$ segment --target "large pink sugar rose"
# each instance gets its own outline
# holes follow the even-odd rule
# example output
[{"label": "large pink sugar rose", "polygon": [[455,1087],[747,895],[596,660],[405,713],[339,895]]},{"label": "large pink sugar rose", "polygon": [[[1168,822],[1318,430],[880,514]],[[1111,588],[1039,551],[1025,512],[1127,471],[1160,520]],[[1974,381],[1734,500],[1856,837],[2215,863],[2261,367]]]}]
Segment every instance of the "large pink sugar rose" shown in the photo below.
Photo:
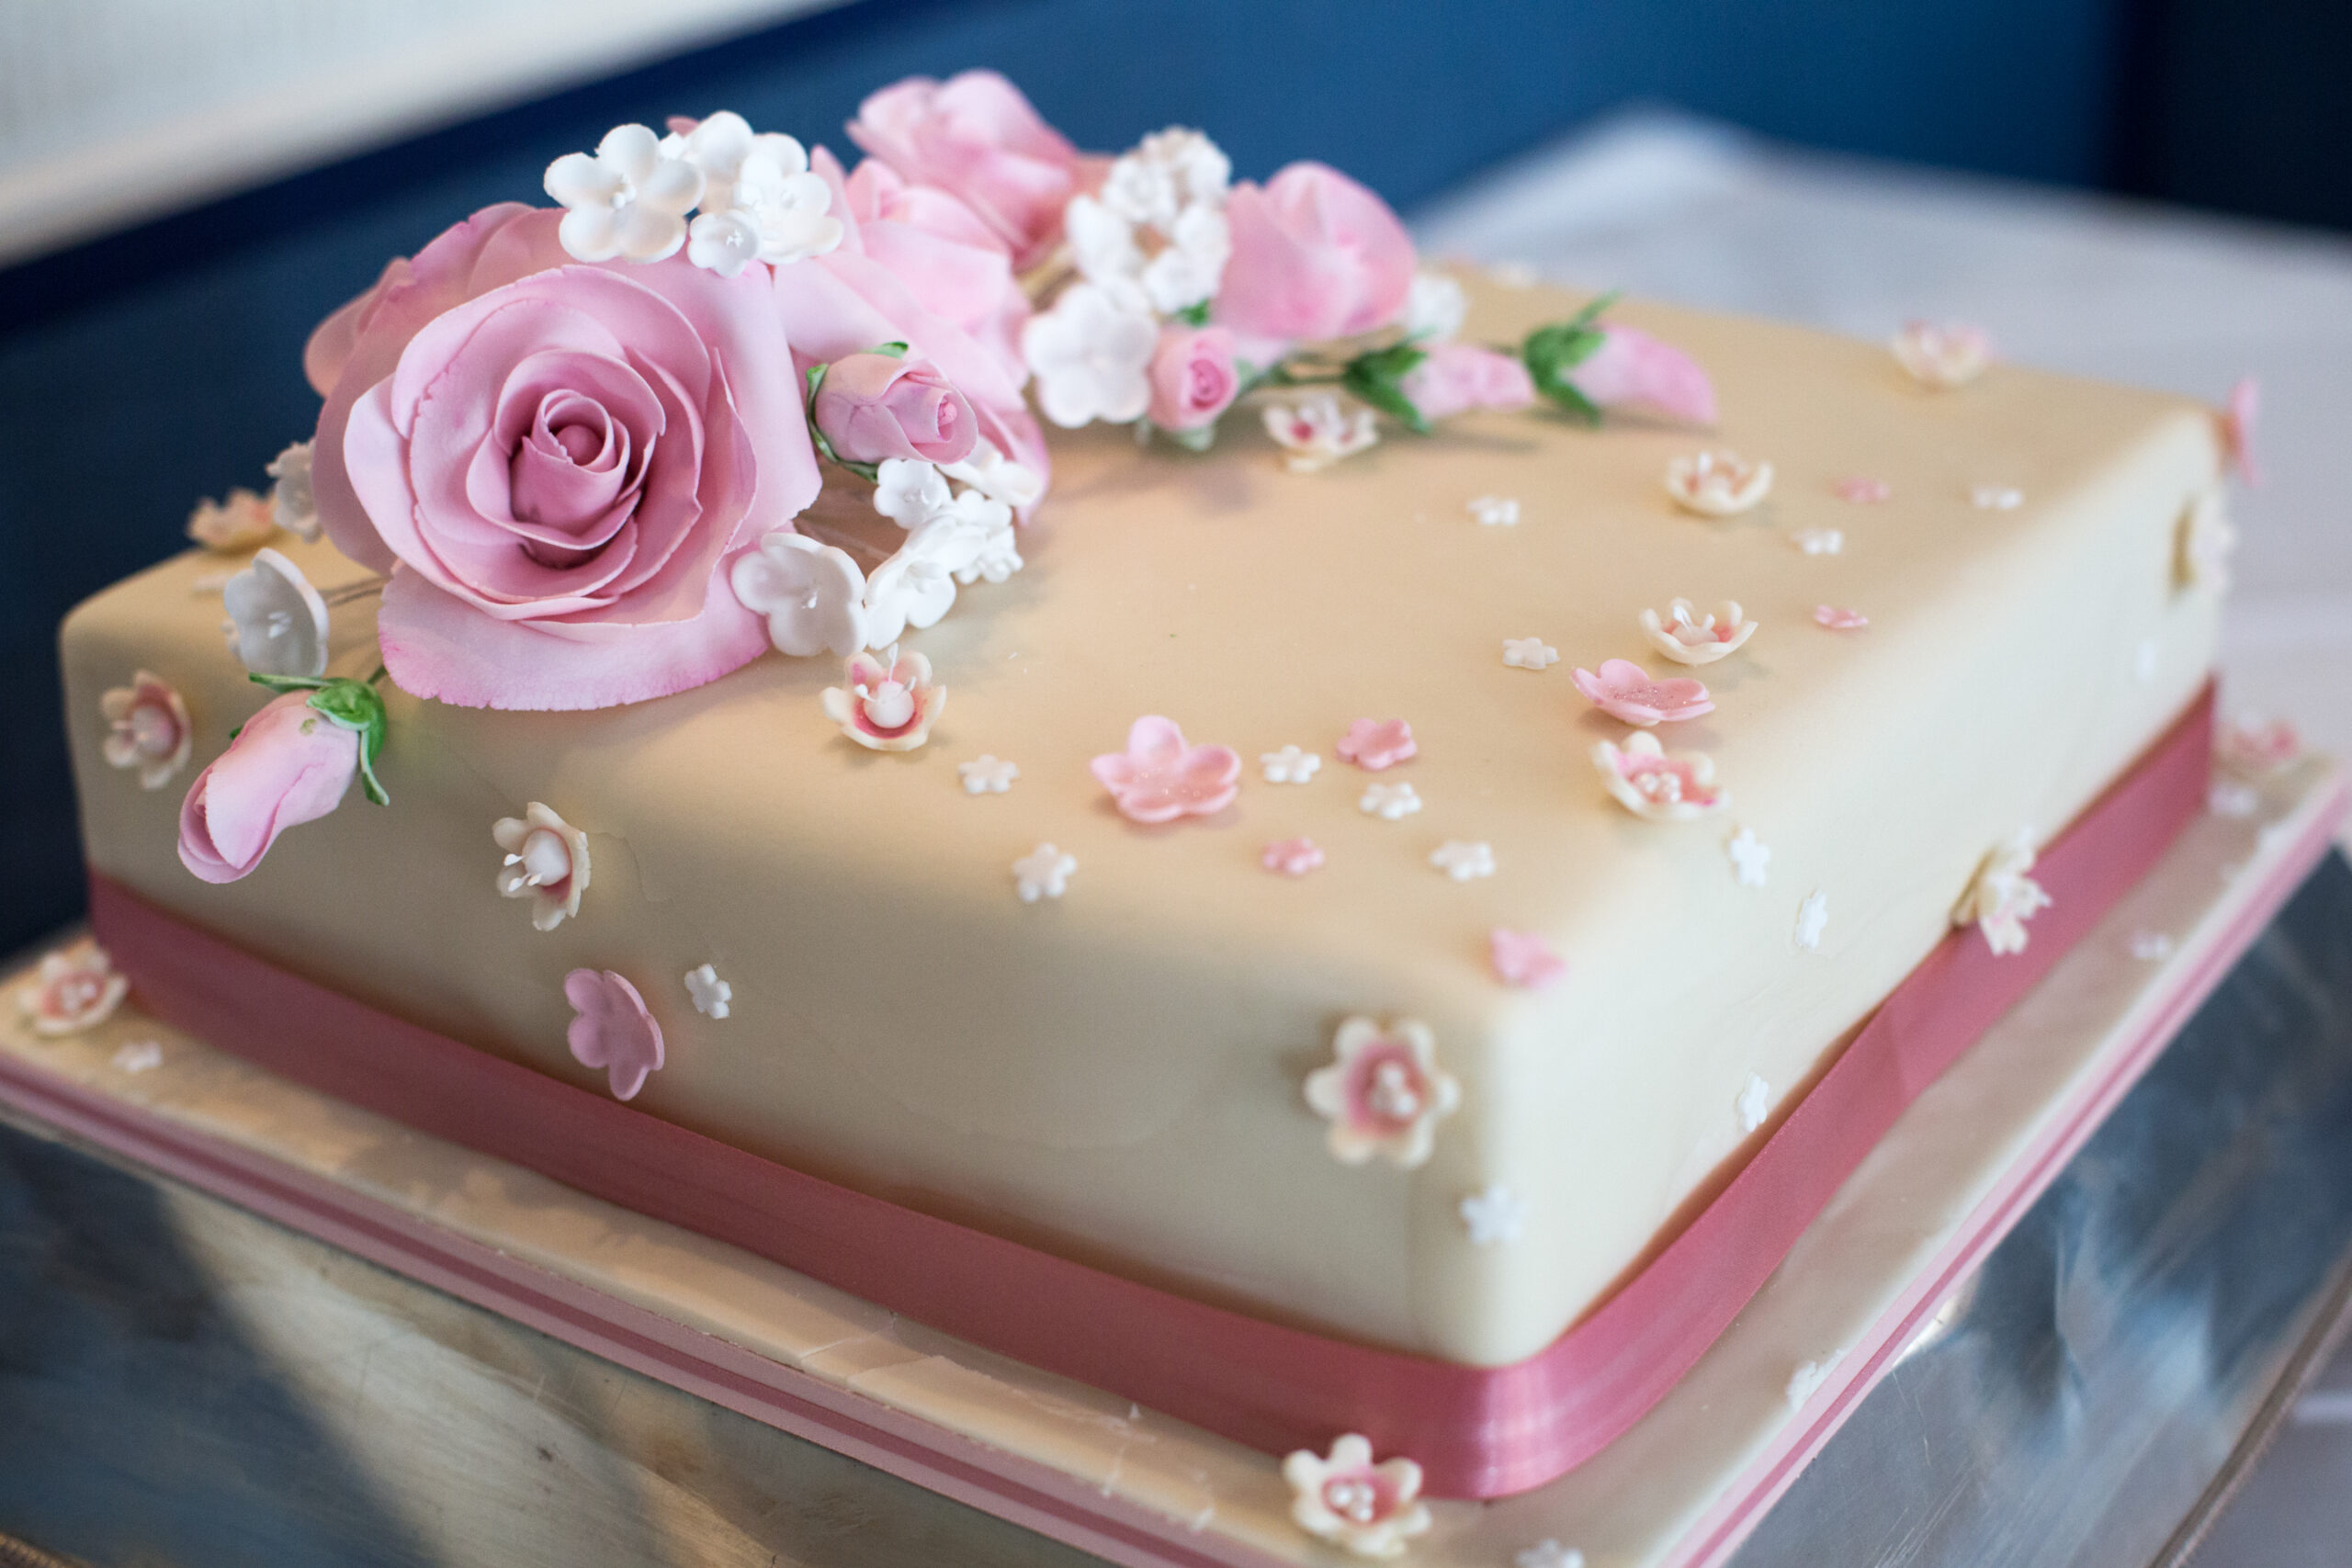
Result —
[{"label": "large pink sugar rose", "polygon": [[1174,432],[1193,431],[1213,423],[1234,400],[1239,389],[1233,335],[1228,330],[1215,326],[1204,328],[1170,327],[1163,329],[1148,372],[1152,393],[1148,418],[1160,428]]},{"label": "large pink sugar rose", "polygon": [[1016,384],[1025,383],[1028,372],[1019,348],[1022,329],[1031,314],[1031,304],[1013,270],[1011,248],[965,202],[936,187],[910,183],[878,159],[862,161],[842,184],[833,212],[859,232],[857,249],[897,278],[925,310],[959,327],[989,352]]},{"label": "large pink sugar rose", "polygon": [[494,208],[458,227],[322,328],[305,362],[332,383],[314,448],[314,481],[321,521],[346,556],[395,572],[379,609],[379,634],[390,674],[406,691],[462,705],[526,709],[595,708],[665,695],[702,683],[753,660],[768,646],[764,625],[729,592],[721,568],[729,555],[797,515],[820,488],[794,362],[767,268],[728,278],[676,257],[650,265],[573,263],[557,240],[558,211]]},{"label": "large pink sugar rose", "polygon": [[1010,250],[1016,266],[1025,269],[1046,259],[1060,237],[1063,209],[1084,178],[1084,161],[1069,141],[1046,123],[1018,88],[996,72],[973,69],[941,83],[926,77],[909,78],[867,96],[848,129],[851,139],[866,152],[884,161],[907,180],[942,188],[976,212]]},{"label": "large pink sugar rose", "polygon": [[1471,344],[1450,341],[1429,346],[1425,357],[1400,379],[1399,389],[1426,419],[1436,420],[1477,409],[1513,410],[1529,407],[1535,396],[1531,375],[1518,357]]},{"label": "large pink sugar rose", "polygon": [[830,366],[812,404],[817,424],[839,457],[850,461],[876,464],[896,457],[951,465],[969,456],[978,435],[971,406],[933,366],[907,355],[867,353],[850,355]]},{"label": "large pink sugar rose", "polygon": [[178,853],[187,869],[208,883],[225,884],[250,874],[282,831],[334,811],[359,771],[361,736],[309,706],[312,694],[303,690],[278,696],[243,727],[228,750],[205,769],[192,785],[181,809]]},{"label": "large pink sugar rose", "polygon": [[1232,248],[1216,306],[1216,317],[1252,346],[1354,336],[1396,321],[1406,307],[1416,265],[1414,247],[1401,222],[1378,195],[1320,163],[1304,162],[1286,166],[1262,187],[1245,182],[1233,186],[1227,208]]}]

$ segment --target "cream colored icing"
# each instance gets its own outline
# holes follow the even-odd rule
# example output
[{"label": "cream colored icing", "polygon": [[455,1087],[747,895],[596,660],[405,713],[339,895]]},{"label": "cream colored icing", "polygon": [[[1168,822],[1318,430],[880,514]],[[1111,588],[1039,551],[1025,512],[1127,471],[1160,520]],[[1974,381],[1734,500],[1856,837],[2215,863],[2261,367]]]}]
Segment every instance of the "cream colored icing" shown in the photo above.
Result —
[{"label": "cream colored icing", "polygon": [[[1214,455],[1138,449],[1125,430],[1058,438],[1055,485],[1010,584],[972,588],[943,624],[912,638],[955,698],[924,748],[891,755],[855,747],[820,706],[841,661],[774,658],[680,697],[590,715],[490,714],[392,697],[383,809],[360,799],[285,837],[244,882],[202,885],[175,857],[175,791],[150,794],[104,762],[100,694],[144,666],[187,694],[201,766],[265,700],[220,644],[219,596],[190,591],[218,558],[169,560],[82,605],[63,633],[70,724],[92,865],[258,953],[424,1024],[600,1093],[605,1077],[568,1055],[563,975],[583,965],[629,976],[662,1024],[668,1057],[632,1104],[792,1166],[1170,1288],[1338,1334],[1477,1365],[1535,1353],[1599,1300],[1748,1139],[1735,1108],[1749,1077],[1796,1086],[1934,943],[1986,852],[2026,826],[2046,841],[2183,707],[2211,664],[2217,601],[2174,580],[2177,528],[2220,464],[2211,415],[2178,400],[1996,366],[1962,390],[1922,389],[1880,346],[1644,304],[1617,314],[1692,352],[1713,376],[1726,417],[1716,433],[1483,414],[1300,475],[1250,418],[1232,418]],[[1422,1020],[1463,1095],[1419,1168],[1339,1164],[1300,1087],[1352,1014]],[[1696,823],[1644,822],[1609,798],[1588,756],[1627,728],[1593,712],[1566,676],[1611,657],[1705,680],[1716,711],[1665,728],[1668,749],[1712,754],[1733,810]],[[1223,813],[1147,828],[1123,818],[1086,767],[1150,712],[1251,760],[1295,743],[1326,758],[1306,784],[1268,784],[1253,764]],[[492,825],[538,800],[588,834],[595,874],[576,915],[548,932],[497,890]],[[1679,512],[1660,483],[1669,458],[1713,446],[1775,465],[1770,502],[1721,523]],[[1675,599],[1737,602],[1760,628],[1736,654],[1686,671],[1649,648],[1637,617]],[[1487,966],[1494,927],[1538,934],[1570,967],[1542,990],[1504,987]],[[1332,744],[1363,716],[1409,719],[1419,755],[1375,776],[1337,759]],[[1467,337],[1501,338],[1575,308],[1560,294],[1478,288]],[[1459,1205],[1499,1182],[1525,1202],[1517,1241],[1475,1246]],[[1065,896],[1023,903],[1009,866],[1046,840],[1078,860]],[[375,662],[365,604],[335,611],[333,671],[363,675]],[[1446,840],[1490,843],[1496,874],[1455,883],[1428,863]],[[967,795],[956,765],[983,751],[1019,764],[1009,793]],[[1392,822],[1357,808],[1370,781],[1411,783],[1424,809]],[[1261,847],[1304,834],[1327,852],[1310,875],[1270,874]],[[1741,826],[1771,848],[1766,886],[1742,886],[1724,846]],[[697,1012],[682,976],[708,962],[734,988],[725,1021]],[[364,575],[323,546],[287,545],[324,591]],[[1497,659],[1500,639],[1537,636],[1563,660],[1534,674]],[[1818,890],[1830,914],[1815,952],[1795,945],[1801,902]],[[1521,501],[1516,526],[1481,527],[1464,509],[1485,494]],[[1851,475],[1885,479],[1893,498],[1860,506],[1832,494]],[[1834,558],[1791,547],[1795,530],[1834,525],[1847,541]],[[1822,603],[1865,612],[1862,632],[1815,626]],[[2014,511],[1973,507],[1982,484],[2022,491]]]}]

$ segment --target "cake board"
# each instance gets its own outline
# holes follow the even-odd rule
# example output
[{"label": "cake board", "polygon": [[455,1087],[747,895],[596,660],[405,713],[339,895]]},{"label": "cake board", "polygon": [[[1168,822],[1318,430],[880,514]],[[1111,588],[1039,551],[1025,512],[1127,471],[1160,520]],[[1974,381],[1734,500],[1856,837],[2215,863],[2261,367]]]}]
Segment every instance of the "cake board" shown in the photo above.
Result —
[{"label": "cake board", "polygon": [[[785,1270],[308,1094],[126,1011],[97,1032],[59,1043],[11,1031],[0,1043],[0,1094],[19,1110],[639,1371],[1104,1556],[1125,1562],[1312,1562],[1336,1558],[1293,1528],[1272,1461],[923,1331]],[[2344,804],[2341,777],[2313,762],[2265,786],[2252,817],[2200,818],[2161,865],[2045,983],[1917,1104],[1799,1244],[1785,1268],[1673,1395],[1613,1449],[1558,1483],[1494,1505],[1443,1504],[1414,1562],[1496,1562],[1546,1537],[1580,1548],[1590,1564],[1721,1562],[1906,1347],[2302,879]],[[163,1066],[131,1076],[112,1065],[121,1047],[148,1039],[163,1046]],[[2134,957],[2149,932],[2171,939],[2168,957]]]}]

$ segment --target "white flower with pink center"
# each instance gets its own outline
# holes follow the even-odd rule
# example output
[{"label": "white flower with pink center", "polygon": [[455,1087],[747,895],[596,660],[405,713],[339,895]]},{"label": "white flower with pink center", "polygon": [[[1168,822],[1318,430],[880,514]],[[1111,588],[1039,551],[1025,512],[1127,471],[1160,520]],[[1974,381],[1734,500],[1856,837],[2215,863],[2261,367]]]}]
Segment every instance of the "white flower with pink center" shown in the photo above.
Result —
[{"label": "white flower with pink center", "polygon": [[1325,864],[1325,852],[1311,838],[1296,837],[1267,844],[1261,852],[1261,863],[1265,869],[1293,877],[1303,876]]},{"label": "white flower with pink center", "polygon": [[1978,926],[1993,953],[2001,956],[2023,952],[2028,944],[2026,922],[2053,901],[2044,889],[2028,874],[2037,860],[2030,830],[2022,829],[1988,853],[1951,915],[1954,927]]},{"label": "white flower with pink center", "polygon": [[1357,1557],[1385,1558],[1401,1555],[1410,1539],[1427,1532],[1432,1521],[1427,1505],[1419,1499],[1423,1476],[1419,1466],[1408,1459],[1395,1458],[1374,1464],[1370,1439],[1354,1433],[1337,1438],[1327,1457],[1301,1449],[1285,1457],[1282,1470],[1294,1493],[1292,1517],[1300,1527],[1319,1539],[1332,1540]]},{"label": "white flower with pink center", "polygon": [[1356,718],[1334,747],[1337,755],[1368,772],[1380,772],[1417,756],[1418,749],[1408,722],[1403,719],[1376,720],[1370,718]]},{"label": "white flower with pink center", "polygon": [[1577,688],[1600,710],[1626,723],[1643,728],[1695,718],[1714,710],[1704,683],[1691,678],[1652,679],[1641,667],[1624,660],[1604,660],[1598,674],[1578,667],[1571,676]]},{"label": "white flower with pink center", "polygon": [[1351,1017],[1340,1025],[1334,1037],[1334,1062],[1308,1075],[1304,1085],[1306,1104],[1330,1122],[1327,1144],[1333,1156],[1348,1165],[1363,1164],[1377,1154],[1400,1168],[1417,1168],[1430,1158],[1437,1122],[1457,1111],[1462,1094],[1457,1080],[1438,1068],[1431,1032],[1419,1021],[1401,1018],[1385,1025],[1366,1017]]},{"label": "white flower with pink center", "polygon": [[1675,662],[1696,666],[1713,662],[1741,649],[1754,633],[1758,624],[1746,618],[1737,602],[1724,601],[1713,612],[1702,615],[1688,599],[1675,598],[1663,620],[1655,610],[1644,608],[1638,619],[1645,637],[1660,653]]},{"label": "white flower with pink center", "polygon": [[1634,814],[1652,821],[1679,821],[1694,819],[1720,810],[1729,804],[1729,794],[1715,786],[1713,759],[1702,753],[1666,753],[1653,734],[1643,730],[1629,737],[1623,748],[1607,740],[1596,744],[1590,756],[1610,794]]},{"label": "white flower with pink center", "polygon": [[152,791],[164,787],[186,765],[192,747],[192,730],[184,701],[173,687],[145,670],[135,671],[131,686],[108,689],[101,697],[101,712],[110,728],[101,745],[108,765],[122,770],[137,769],[141,788]]},{"label": "white flower with pink center", "polygon": [[266,542],[277,532],[277,525],[271,503],[248,489],[232,489],[223,502],[204,499],[190,513],[186,530],[189,538],[210,552],[226,554],[242,553]]},{"label": "white flower with pink center", "polygon": [[1731,451],[1709,450],[1671,459],[1665,475],[1666,489],[1678,506],[1695,514],[1722,519],[1745,513],[1758,505],[1770,491],[1774,470],[1769,462],[1748,462]]},{"label": "white flower with pink center", "polygon": [[2302,755],[2303,744],[2297,728],[2289,720],[2244,718],[2222,724],[2216,737],[2216,754],[2226,768],[2242,775],[2256,778],[2271,776],[2295,762]]},{"label": "white flower with pink center", "polygon": [[1125,751],[1096,756],[1089,766],[1093,775],[1112,795],[1119,811],[1132,820],[1150,824],[1169,822],[1188,815],[1205,816],[1225,808],[1237,795],[1241,767],[1240,755],[1228,746],[1189,744],[1177,722],[1161,716],[1145,716],[1132,723]]},{"label": "white flower with pink center", "polygon": [[582,897],[591,882],[587,837],[543,803],[529,802],[525,818],[500,818],[493,826],[492,836],[505,857],[495,879],[502,897],[532,899],[534,928],[543,931],[555,930],[565,919],[577,915]]},{"label": "white flower with pink center", "polygon": [[901,654],[896,642],[879,654],[860,652],[847,660],[843,686],[828,688],[821,694],[824,711],[857,745],[880,751],[907,751],[923,745],[946,700],[946,688],[933,682],[929,660],[918,651]]},{"label": "white flower with pink center", "polygon": [[2221,592],[2231,585],[2231,558],[2238,544],[2238,533],[2229,517],[2218,485],[2202,490],[2185,512],[2178,527],[2176,548],[2176,579],[2182,587]]},{"label": "white flower with pink center", "polygon": [[91,1029],[109,1018],[126,997],[130,982],[114,968],[109,954],[95,942],[85,939],[43,956],[33,980],[16,992],[19,1011],[34,1032],[46,1036],[62,1036]]},{"label": "white flower with pink center", "polygon": [[1943,390],[1960,387],[1978,378],[1993,359],[1989,335],[1980,327],[1958,321],[1939,323],[1916,320],[1906,323],[1890,341],[1891,351],[1905,371],[1920,384]]},{"label": "white flower with pink center", "polygon": [[1270,436],[1285,450],[1285,465],[1295,473],[1315,472],[1371,447],[1379,440],[1375,417],[1369,408],[1343,403],[1335,394],[1321,393],[1284,404],[1268,405],[1262,416]]}]

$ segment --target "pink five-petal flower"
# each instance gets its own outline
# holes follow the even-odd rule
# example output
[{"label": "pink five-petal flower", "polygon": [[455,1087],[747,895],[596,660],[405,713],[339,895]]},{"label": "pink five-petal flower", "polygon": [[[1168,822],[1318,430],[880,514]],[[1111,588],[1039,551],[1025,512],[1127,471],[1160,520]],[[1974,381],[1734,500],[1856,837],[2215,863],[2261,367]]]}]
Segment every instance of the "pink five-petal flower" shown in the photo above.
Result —
[{"label": "pink five-petal flower", "polygon": [[1841,480],[1834,488],[1834,492],[1838,498],[1850,503],[1864,504],[1882,502],[1890,499],[1893,493],[1891,485],[1882,479],[1857,476]]},{"label": "pink five-petal flower", "polygon": [[1125,751],[1098,755],[1089,765],[1093,775],[1111,793],[1120,813],[1139,823],[1164,823],[1186,815],[1208,815],[1225,807],[1236,796],[1241,764],[1239,755],[1228,746],[1189,744],[1176,722],[1161,716],[1146,716],[1133,722]]},{"label": "pink five-petal flower", "polygon": [[1377,1155],[1401,1168],[1413,1169],[1427,1162],[1432,1148],[1436,1122],[1460,1109],[1461,1092],[1459,1082],[1438,1066],[1432,1032],[1420,1021],[1399,1018],[1384,1024],[1360,1015],[1344,1021],[1334,1036],[1332,1063],[1307,1075],[1303,1089],[1307,1106],[1330,1122],[1326,1142],[1331,1154],[1344,1164],[1360,1165]]},{"label": "pink five-petal flower", "polygon": [[1351,1433],[1337,1438],[1326,1458],[1305,1449],[1287,1454],[1282,1471],[1293,1493],[1292,1517],[1301,1529],[1320,1539],[1335,1541],[1352,1555],[1364,1558],[1392,1558],[1403,1554],[1410,1539],[1426,1533],[1433,1522],[1428,1506],[1419,1499],[1424,1473],[1416,1462],[1400,1457],[1373,1463],[1374,1449],[1365,1436]]},{"label": "pink five-petal flower", "polygon": [[1823,627],[1835,631],[1863,630],[1869,624],[1868,617],[1858,611],[1824,604],[1815,607],[1812,617]]},{"label": "pink five-petal flower", "polygon": [[1419,749],[1406,719],[1376,720],[1368,717],[1355,719],[1335,747],[1336,754],[1367,771],[1379,772],[1416,756]]},{"label": "pink five-petal flower", "polygon": [[1498,979],[1507,985],[1529,988],[1543,988],[1565,976],[1567,966],[1550,945],[1538,935],[1498,927],[1489,931],[1489,962]]},{"label": "pink five-petal flower", "polygon": [[2260,407],[2260,388],[2257,378],[2248,376],[2241,378],[2232,388],[2219,423],[2227,461],[2237,469],[2248,485],[2257,487],[2262,483],[2255,440]]},{"label": "pink five-petal flower", "polygon": [[1302,876],[1325,864],[1325,852],[1311,838],[1296,837],[1267,844],[1261,852],[1261,863],[1267,870],[1295,877]]},{"label": "pink five-petal flower", "polygon": [[568,1027],[567,1039],[571,1054],[585,1066],[606,1069],[611,1091],[616,1100],[628,1100],[639,1092],[650,1073],[663,1066],[664,1044],[662,1031],[646,1008],[640,994],[629,981],[615,972],[579,968],[566,976],[563,992],[577,1015]]},{"label": "pink five-petal flower", "polygon": [[908,751],[923,745],[946,700],[946,688],[933,681],[928,657],[917,652],[899,653],[895,642],[879,653],[861,651],[846,660],[843,686],[826,689],[821,697],[824,712],[859,746],[880,751]]},{"label": "pink five-petal flower", "polygon": [[1605,660],[1597,675],[1579,667],[1571,675],[1575,685],[1600,710],[1629,724],[1643,728],[1693,718],[1714,710],[1703,683],[1692,678],[1675,678],[1655,681],[1638,665],[1624,660]]}]

